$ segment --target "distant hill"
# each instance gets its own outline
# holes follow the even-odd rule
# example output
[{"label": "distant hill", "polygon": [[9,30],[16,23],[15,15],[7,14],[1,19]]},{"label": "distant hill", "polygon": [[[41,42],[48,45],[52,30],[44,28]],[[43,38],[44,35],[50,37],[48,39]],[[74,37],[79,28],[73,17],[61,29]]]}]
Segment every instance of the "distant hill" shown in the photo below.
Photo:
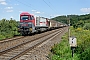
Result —
[{"label": "distant hill", "polygon": [[58,16],[54,18],[52,18],[52,19],[63,23],[68,24],[70,18],[70,22],[71,24],[69,25],[76,27],[81,27],[79,26],[83,27],[85,23],[90,23],[90,14],[86,14],[84,15],[72,15],[62,16]]},{"label": "distant hill", "polygon": [[72,26],[74,22],[77,22],[81,20],[85,22],[90,22],[90,14],[85,14],[87,15],[70,15],[64,16],[66,15],[62,16],[58,16],[54,18],[51,19],[62,22],[67,24],[70,17],[70,20]]}]

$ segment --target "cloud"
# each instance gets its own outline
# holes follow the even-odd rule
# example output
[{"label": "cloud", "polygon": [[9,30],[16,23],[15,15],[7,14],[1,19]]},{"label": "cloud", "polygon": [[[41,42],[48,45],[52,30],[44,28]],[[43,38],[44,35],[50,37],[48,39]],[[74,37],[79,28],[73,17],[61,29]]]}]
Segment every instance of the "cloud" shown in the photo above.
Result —
[{"label": "cloud", "polygon": [[90,13],[90,8],[82,8],[79,10],[86,13]]},{"label": "cloud", "polygon": [[8,10],[5,12],[13,12],[13,10]]},{"label": "cloud", "polygon": [[12,18],[13,18],[13,16],[9,17]]},{"label": "cloud", "polygon": [[50,18],[59,16],[63,16],[61,15],[56,14],[58,15],[52,15],[51,13]]},{"label": "cloud", "polygon": [[0,0],[0,4],[3,5],[7,5],[6,1],[4,0]]},{"label": "cloud", "polygon": [[13,9],[13,7],[6,7],[5,9],[9,10],[7,9]]},{"label": "cloud", "polygon": [[35,12],[37,10],[32,10],[32,12]]},{"label": "cloud", "polygon": [[42,13],[38,11],[34,13],[38,14]]},{"label": "cloud", "polygon": [[20,13],[24,11],[19,11]]},{"label": "cloud", "polygon": [[35,14],[44,14],[44,12],[42,12],[35,10],[30,10]]},{"label": "cloud", "polygon": [[7,10],[5,11],[8,12],[13,12],[13,7],[10,6],[3,9]]},{"label": "cloud", "polygon": [[62,15],[54,15],[54,17],[60,16]]},{"label": "cloud", "polygon": [[36,11],[36,12],[33,13],[37,14],[44,14],[44,12]]}]

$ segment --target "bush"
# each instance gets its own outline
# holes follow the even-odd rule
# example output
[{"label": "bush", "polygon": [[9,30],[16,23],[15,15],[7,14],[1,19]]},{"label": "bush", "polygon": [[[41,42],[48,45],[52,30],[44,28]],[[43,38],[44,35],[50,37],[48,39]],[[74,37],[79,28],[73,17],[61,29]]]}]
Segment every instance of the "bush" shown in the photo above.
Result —
[{"label": "bush", "polygon": [[2,35],[0,35],[0,40],[7,38],[6,37]]},{"label": "bush", "polygon": [[[18,23],[14,20],[9,20],[3,19],[1,20],[0,21],[0,27],[1,25],[0,30],[0,34],[2,35],[1,39],[8,38],[10,38],[14,36],[14,35],[18,35],[19,33],[18,34],[17,29]],[[4,37],[3,38],[3,36],[4,36]]]},{"label": "bush", "polygon": [[74,30],[77,32],[78,31],[82,31],[82,28],[78,28]]},{"label": "bush", "polygon": [[83,28],[86,30],[90,30],[90,23],[86,23]]}]

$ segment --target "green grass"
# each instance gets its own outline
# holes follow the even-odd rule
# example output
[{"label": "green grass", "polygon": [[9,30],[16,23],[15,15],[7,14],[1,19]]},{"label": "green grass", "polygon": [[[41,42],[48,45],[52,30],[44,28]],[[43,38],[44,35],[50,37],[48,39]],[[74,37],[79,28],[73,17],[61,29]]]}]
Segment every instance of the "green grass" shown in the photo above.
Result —
[{"label": "green grass", "polygon": [[48,56],[50,56],[50,60],[90,60],[89,56],[90,58],[90,31],[88,30],[84,30],[81,28],[74,29],[72,26],[70,29],[71,32],[71,36],[76,36],[77,40],[77,47],[74,54],[74,57],[72,57],[71,50],[68,39],[68,33],[67,33],[62,37],[62,41],[58,44],[54,45],[51,50],[51,54]]}]

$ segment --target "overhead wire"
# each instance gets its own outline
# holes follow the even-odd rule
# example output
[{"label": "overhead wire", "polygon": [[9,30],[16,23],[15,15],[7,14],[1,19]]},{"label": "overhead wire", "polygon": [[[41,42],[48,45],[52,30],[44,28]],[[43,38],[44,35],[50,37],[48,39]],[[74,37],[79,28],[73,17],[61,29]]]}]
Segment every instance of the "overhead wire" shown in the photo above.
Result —
[{"label": "overhead wire", "polygon": [[[43,1],[46,5],[47,3],[47,6],[53,10],[53,11],[57,13],[48,3],[44,0]],[[49,3],[50,3],[50,2],[49,1]]]},{"label": "overhead wire", "polygon": [[30,3],[26,4],[20,1],[16,0],[18,2],[22,4],[35,10],[38,10],[32,6],[31,5]]},{"label": "overhead wire", "polygon": [[57,11],[57,9],[53,6],[53,3],[52,5],[51,3],[50,0],[48,0],[49,3],[49,5],[50,3],[52,7],[54,7],[55,11]]},{"label": "overhead wire", "polygon": [[30,5],[32,4],[28,5],[20,1],[16,0],[14,0],[28,7],[29,7],[34,9],[36,9],[31,6]]},{"label": "overhead wire", "polygon": [[[18,0],[14,0],[24,5],[33,9],[38,10],[36,9],[34,7],[33,8],[29,2],[30,5],[24,3]],[[49,7],[50,8],[55,12],[57,13],[48,3],[44,0],[43,0],[45,4],[46,3]],[[49,3],[50,3],[50,2],[49,1]]]}]

